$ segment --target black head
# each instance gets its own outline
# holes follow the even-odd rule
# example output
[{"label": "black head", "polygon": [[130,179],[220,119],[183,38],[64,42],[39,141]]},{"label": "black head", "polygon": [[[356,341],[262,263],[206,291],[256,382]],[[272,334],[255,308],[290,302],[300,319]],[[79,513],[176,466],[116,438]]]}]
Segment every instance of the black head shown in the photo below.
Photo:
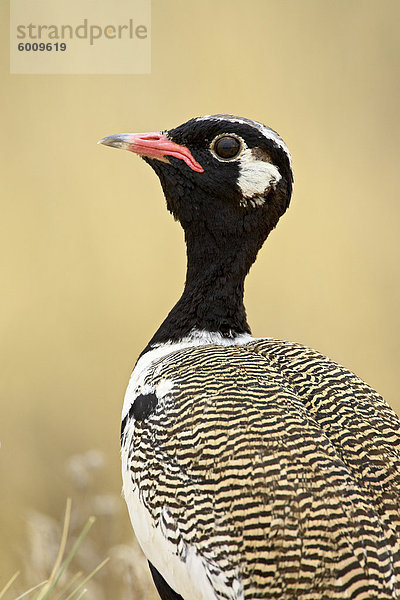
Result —
[{"label": "black head", "polygon": [[100,143],[130,150],[142,156],[149,163],[159,176],[166,198],[168,208],[184,227],[188,261],[185,288],[182,296],[151,340],[150,345],[183,338],[195,331],[217,332],[225,338],[250,332],[243,302],[244,281],[248,271],[264,241],[288,207],[292,189],[292,175],[290,155],[285,144],[276,132],[257,122],[228,115],[215,115],[193,119],[174,129],[160,133],[134,134],[120,134],[106,138]]},{"label": "black head", "polygon": [[141,155],[152,167],[160,178],[169,210],[182,225],[186,233],[204,228],[213,230],[222,239],[245,232],[253,233],[263,241],[288,207],[291,195],[293,179],[289,152],[284,142],[275,131],[255,121],[222,114],[195,118],[173,129],[161,133],[139,134],[121,134],[106,138],[100,142],[108,145],[125,148]]}]

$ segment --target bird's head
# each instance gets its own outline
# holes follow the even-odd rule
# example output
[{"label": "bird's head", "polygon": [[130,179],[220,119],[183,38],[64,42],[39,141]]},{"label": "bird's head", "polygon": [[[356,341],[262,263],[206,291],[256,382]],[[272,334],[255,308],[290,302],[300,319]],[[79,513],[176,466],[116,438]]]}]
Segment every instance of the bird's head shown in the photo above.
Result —
[{"label": "bird's head", "polygon": [[285,143],[275,131],[253,120],[223,114],[195,118],[173,129],[164,132],[137,134],[124,133],[106,137],[99,142],[110,146],[129,150],[143,157],[152,167],[160,178],[169,210],[181,223],[187,235],[205,228],[223,241],[231,236],[254,235],[262,243],[289,205],[293,180],[290,155]]}]

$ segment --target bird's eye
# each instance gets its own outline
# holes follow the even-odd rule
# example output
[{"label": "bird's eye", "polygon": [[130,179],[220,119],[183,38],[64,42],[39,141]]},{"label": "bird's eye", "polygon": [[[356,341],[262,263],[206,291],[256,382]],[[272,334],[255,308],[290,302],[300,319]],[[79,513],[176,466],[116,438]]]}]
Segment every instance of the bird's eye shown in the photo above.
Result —
[{"label": "bird's eye", "polygon": [[213,145],[213,149],[216,155],[221,158],[226,160],[234,158],[238,155],[241,149],[241,143],[239,139],[235,137],[226,135],[218,138]]}]

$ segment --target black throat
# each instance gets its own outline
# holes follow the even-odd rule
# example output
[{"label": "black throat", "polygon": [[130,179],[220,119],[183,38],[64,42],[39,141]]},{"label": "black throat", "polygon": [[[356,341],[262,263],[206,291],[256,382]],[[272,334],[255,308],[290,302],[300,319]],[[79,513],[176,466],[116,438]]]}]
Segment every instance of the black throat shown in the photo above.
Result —
[{"label": "black throat", "polygon": [[[144,352],[156,344],[178,341],[190,335],[194,330],[218,333],[229,339],[250,332],[243,300],[245,278],[266,238],[286,209],[290,198],[291,178],[283,178],[275,188],[270,188],[263,198],[264,202],[257,206],[242,206],[238,189],[218,189],[218,195],[211,189],[206,191],[205,186],[192,187],[176,184],[174,166],[154,161],[152,165],[159,176],[167,202],[167,208],[181,224],[184,230],[187,250],[187,273],[183,294],[150,341]],[[213,179],[211,188],[217,184]]]},{"label": "black throat", "polygon": [[206,223],[201,224],[197,223],[196,231],[186,230],[185,235],[187,247],[187,273],[183,294],[148,344],[146,351],[154,344],[170,341],[177,341],[187,336],[194,330],[201,330],[220,333],[224,337],[231,338],[244,333],[250,333],[243,301],[245,278],[253,262],[262,243],[248,235],[228,236],[208,229]]}]

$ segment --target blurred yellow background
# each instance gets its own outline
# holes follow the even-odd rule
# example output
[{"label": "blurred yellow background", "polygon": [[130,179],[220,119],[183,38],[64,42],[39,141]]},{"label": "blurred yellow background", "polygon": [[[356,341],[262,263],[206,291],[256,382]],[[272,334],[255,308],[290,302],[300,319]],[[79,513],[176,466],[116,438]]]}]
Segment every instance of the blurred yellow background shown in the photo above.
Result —
[{"label": "blurred yellow background", "polygon": [[350,368],[382,393],[395,409],[400,410],[398,395],[400,258],[398,235],[400,214],[399,175],[400,40],[399,31],[400,3],[395,0],[250,0],[245,3],[234,0],[152,0],[152,75],[25,76],[8,74],[8,5],[1,2],[1,167],[1,422],[0,585],[18,567],[13,548],[24,543],[25,511],[31,507],[60,517],[68,491],[64,464],[71,455],[94,448],[103,451],[108,458],[101,489],[118,495],[120,490],[119,439],[120,413],[125,387],[137,356],[182,291],[185,268],[183,234],[166,211],[159,182],[150,168],[131,153],[111,151],[95,143],[110,133],[165,130],[201,114],[228,112],[256,119],[278,130],[292,151],[296,183],[291,207],[265,245],[246,283],[246,306],[253,333],[297,341],[312,346]]}]

